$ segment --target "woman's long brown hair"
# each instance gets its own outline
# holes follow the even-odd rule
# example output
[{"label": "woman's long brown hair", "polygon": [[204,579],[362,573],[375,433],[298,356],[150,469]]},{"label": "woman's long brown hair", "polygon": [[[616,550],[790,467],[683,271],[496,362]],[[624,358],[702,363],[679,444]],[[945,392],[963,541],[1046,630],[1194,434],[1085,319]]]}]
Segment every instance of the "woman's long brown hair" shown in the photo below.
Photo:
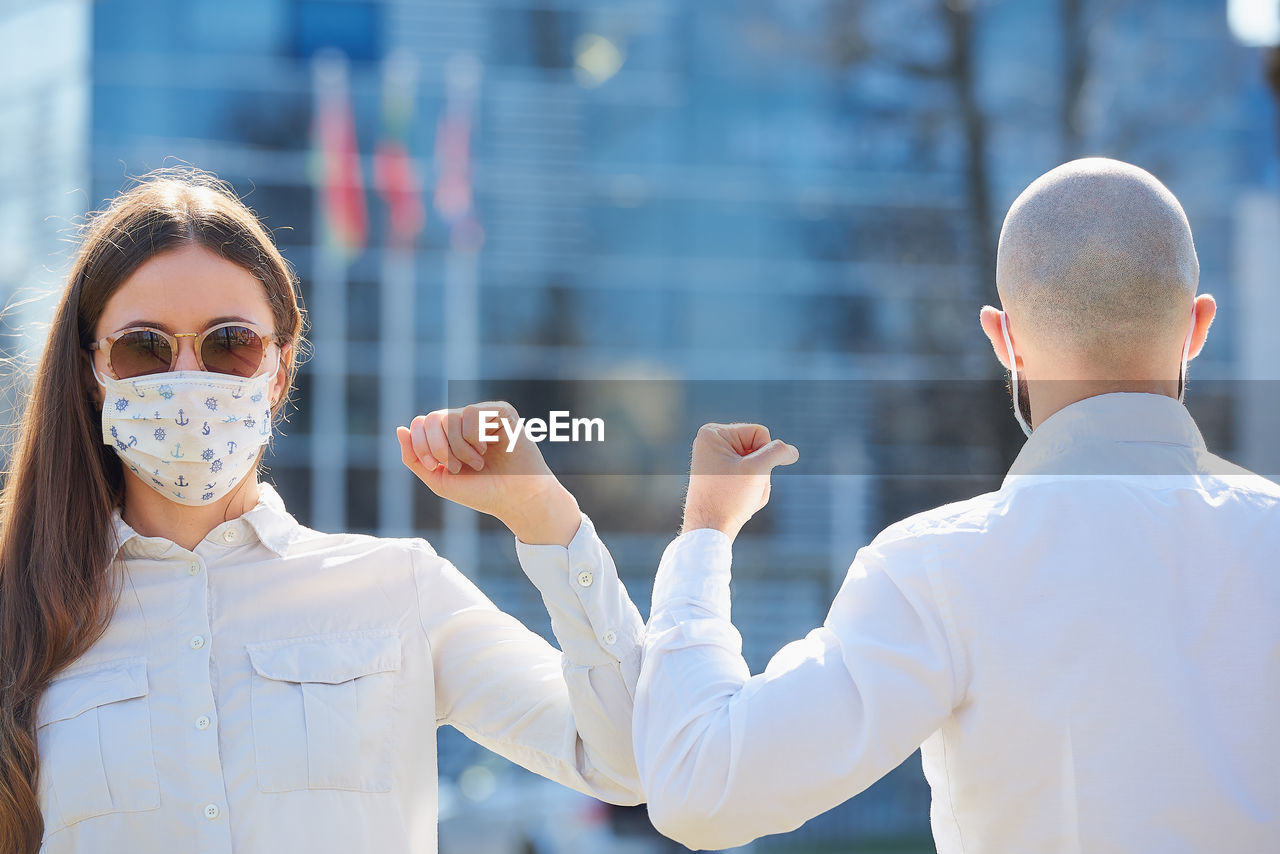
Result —
[{"label": "woman's long brown hair", "polygon": [[[122,466],[113,449],[104,444],[87,348],[109,297],[142,263],[160,253],[191,244],[202,246],[245,268],[262,282],[272,309],[276,336],[296,346],[286,350],[291,388],[304,323],[297,295],[297,278],[258,219],[227,186],[208,173],[186,168],[152,173],[88,219],[35,374],[0,497],[0,854],[28,854],[40,848],[44,825],[37,797],[36,712],[51,677],[86,651],[107,631],[123,579],[111,515],[123,499]],[[283,396],[274,413],[283,412]]]}]

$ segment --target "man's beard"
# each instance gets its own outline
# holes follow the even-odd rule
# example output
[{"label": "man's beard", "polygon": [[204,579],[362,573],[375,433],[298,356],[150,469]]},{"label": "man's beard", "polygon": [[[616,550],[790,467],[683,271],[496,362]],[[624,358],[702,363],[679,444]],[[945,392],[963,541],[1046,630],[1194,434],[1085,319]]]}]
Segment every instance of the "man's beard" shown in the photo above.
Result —
[{"label": "man's beard", "polygon": [[1015,406],[1022,415],[1028,427],[1032,427],[1031,410],[1028,385],[1025,376],[1019,375],[1017,385],[1017,392],[1015,396],[1011,387],[1010,392]]}]

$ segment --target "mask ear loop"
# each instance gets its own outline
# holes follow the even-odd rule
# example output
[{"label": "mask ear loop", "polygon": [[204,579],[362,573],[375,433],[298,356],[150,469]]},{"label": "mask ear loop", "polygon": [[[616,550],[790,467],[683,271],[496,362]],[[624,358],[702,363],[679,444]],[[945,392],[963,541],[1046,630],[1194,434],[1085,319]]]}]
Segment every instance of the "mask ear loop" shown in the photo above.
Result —
[{"label": "mask ear loop", "polygon": [[1185,340],[1183,348],[1180,366],[1178,401],[1181,403],[1184,402],[1186,386],[1186,379],[1188,370],[1189,354],[1192,337],[1194,333],[1196,324],[1196,310],[1194,300],[1191,311],[1191,325]]},{"label": "mask ear loop", "polygon": [[[277,359],[274,367],[263,375],[272,377],[272,382],[274,382],[274,378],[279,372],[283,364],[283,350],[277,342],[274,342],[277,350]],[[269,401],[269,411],[272,410],[278,401]],[[274,418],[274,411],[271,416]]]},{"label": "mask ear loop", "polygon": [[107,379],[102,376],[97,369],[96,361],[91,354],[89,358],[91,372],[99,385],[105,389],[108,385]]},{"label": "mask ear loop", "polygon": [[1024,434],[1029,438],[1032,434],[1032,429],[1024,417],[1021,410],[1016,359],[1007,326],[1007,314],[1001,311],[1001,328],[1006,348],[1011,376],[1012,392],[1015,417]]}]

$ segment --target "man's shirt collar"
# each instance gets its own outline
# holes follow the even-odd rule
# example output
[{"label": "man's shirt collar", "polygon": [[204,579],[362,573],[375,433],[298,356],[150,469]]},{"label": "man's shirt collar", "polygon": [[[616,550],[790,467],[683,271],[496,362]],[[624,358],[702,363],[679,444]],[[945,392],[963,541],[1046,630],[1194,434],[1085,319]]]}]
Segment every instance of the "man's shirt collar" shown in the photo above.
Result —
[{"label": "man's shirt collar", "polygon": [[[1037,426],[1018,455],[1005,478],[1004,486],[1017,476],[1053,474],[1123,475],[1130,474],[1184,474],[1195,470],[1192,460],[1206,448],[1203,437],[1183,404],[1173,398],[1160,394],[1120,392],[1097,395],[1072,403],[1053,414]],[[1143,453],[1160,448],[1187,450],[1186,454]]]}]

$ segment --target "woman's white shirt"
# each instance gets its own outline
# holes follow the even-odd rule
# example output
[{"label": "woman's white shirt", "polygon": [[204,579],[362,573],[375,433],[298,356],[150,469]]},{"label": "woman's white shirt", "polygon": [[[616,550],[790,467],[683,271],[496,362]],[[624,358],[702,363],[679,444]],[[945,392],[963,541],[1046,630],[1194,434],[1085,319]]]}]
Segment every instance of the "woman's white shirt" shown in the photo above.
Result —
[{"label": "woman's white shirt", "polygon": [[644,624],[619,580],[612,560],[586,515],[569,547],[516,544],[520,564],[542,595],[563,654],[496,606],[424,540],[318,533],[297,524],[269,484],[253,510],[216,528],[190,552],[163,538],[143,538],[116,516],[124,583],[108,632],[82,657],[56,676],[38,707],[39,798],[46,825],[42,852],[230,852],[234,851],[433,852],[437,849],[436,728],[448,723],[484,746],[544,776],[604,800],[628,804],[643,801],[632,751],[631,720]]}]

